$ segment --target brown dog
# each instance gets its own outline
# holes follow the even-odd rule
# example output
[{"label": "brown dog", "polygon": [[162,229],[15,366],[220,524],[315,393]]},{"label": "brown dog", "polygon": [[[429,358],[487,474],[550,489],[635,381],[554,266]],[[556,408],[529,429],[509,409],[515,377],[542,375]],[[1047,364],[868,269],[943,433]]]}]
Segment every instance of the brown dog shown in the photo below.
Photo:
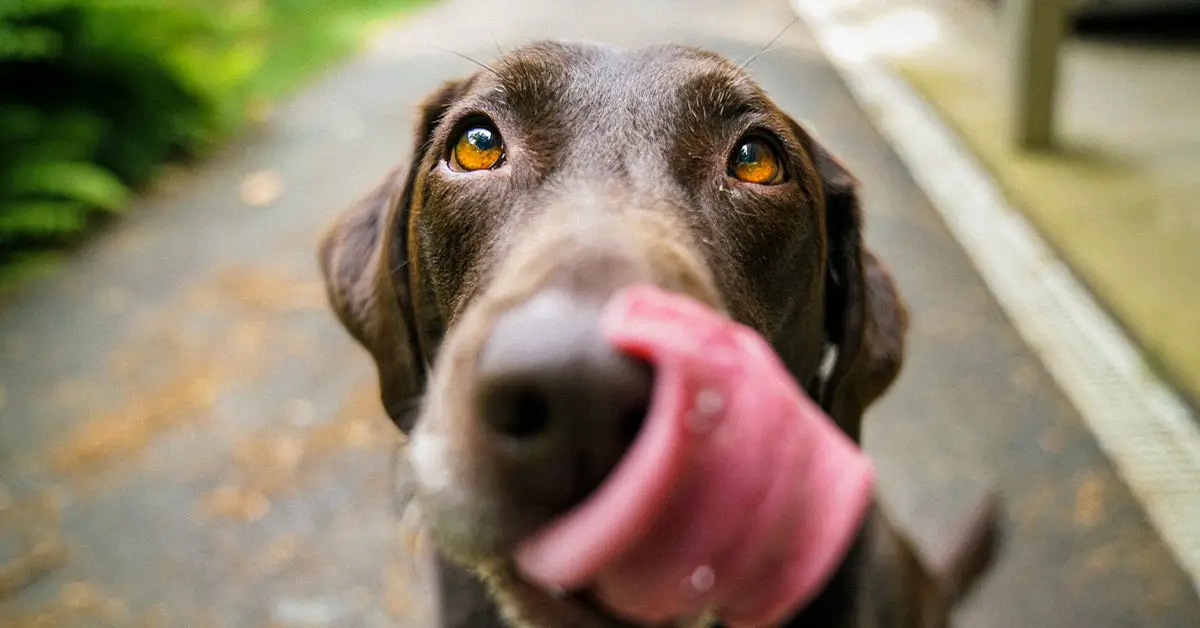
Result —
[{"label": "brown dog", "polygon": [[[625,52],[600,46],[541,43],[513,51],[468,79],[446,83],[424,101],[410,167],[393,170],[380,186],[338,220],[319,247],[331,303],[342,322],[377,362],[384,406],[400,428],[411,435],[410,454],[425,522],[440,548],[442,626],[623,626],[586,595],[545,595],[514,576],[509,557],[516,542],[587,496],[615,465],[637,432],[653,375],[645,366],[617,353],[601,339],[596,322],[601,307],[615,290],[632,283],[650,283],[695,297],[766,336],[797,382],[857,442],[864,409],[888,388],[901,369],[906,313],[888,272],[864,246],[854,178],[799,125],[776,107],[740,69],[717,55],[672,45]],[[841,567],[820,595],[792,621],[797,626],[937,628],[946,624],[950,608],[987,564],[993,543],[993,514],[987,501],[932,559],[923,559],[875,507]]]}]

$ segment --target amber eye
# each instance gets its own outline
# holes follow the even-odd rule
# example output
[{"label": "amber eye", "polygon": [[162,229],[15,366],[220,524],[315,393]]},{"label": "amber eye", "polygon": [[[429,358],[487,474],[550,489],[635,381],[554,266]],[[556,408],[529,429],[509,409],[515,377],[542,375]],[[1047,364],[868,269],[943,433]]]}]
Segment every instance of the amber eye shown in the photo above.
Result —
[{"label": "amber eye", "polygon": [[498,132],[489,126],[477,125],[469,128],[461,134],[454,147],[452,153],[451,165],[454,169],[462,171],[474,171],[492,168],[499,164],[504,154],[502,141]]},{"label": "amber eye", "polygon": [[757,184],[768,185],[780,182],[783,173],[778,155],[772,147],[764,140],[751,138],[741,141],[731,156],[729,171],[730,175],[741,181]]}]

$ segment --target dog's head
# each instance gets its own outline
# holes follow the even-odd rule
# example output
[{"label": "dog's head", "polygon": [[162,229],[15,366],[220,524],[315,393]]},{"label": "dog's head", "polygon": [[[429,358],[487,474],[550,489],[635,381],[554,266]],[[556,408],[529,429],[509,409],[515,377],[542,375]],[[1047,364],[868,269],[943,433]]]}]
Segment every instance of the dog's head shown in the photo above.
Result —
[{"label": "dog's head", "polygon": [[741,69],[715,54],[676,46],[623,51],[596,46],[541,43],[512,51],[465,80],[446,83],[423,102],[410,166],[396,170],[331,229],[319,251],[331,301],[343,323],[376,359],[384,405],[401,430],[412,431],[411,454],[427,519],[445,551],[502,579],[506,558],[518,540],[587,496],[615,465],[635,435],[645,410],[653,374],[648,367],[613,351],[599,335],[598,312],[613,292],[632,283],[648,283],[691,296],[758,330],[770,342],[793,376],[855,441],[864,409],[890,385],[900,369],[905,313],[887,272],[864,247],[854,178],[807,132],[774,104]]}]

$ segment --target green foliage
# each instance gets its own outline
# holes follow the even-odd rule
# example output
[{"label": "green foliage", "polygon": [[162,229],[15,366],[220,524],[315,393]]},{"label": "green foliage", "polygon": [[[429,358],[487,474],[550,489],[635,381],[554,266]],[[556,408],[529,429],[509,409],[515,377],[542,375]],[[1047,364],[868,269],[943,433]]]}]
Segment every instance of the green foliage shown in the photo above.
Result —
[{"label": "green foliage", "polygon": [[[63,161],[35,161],[29,160],[19,164],[11,171],[5,185],[5,193],[15,201],[33,198],[62,198],[101,210],[118,211],[127,197],[127,189],[111,172],[90,163]],[[0,215],[0,222],[5,218]]]},{"label": "green foliage", "polygon": [[147,182],[163,161],[197,154],[236,122],[238,89],[255,70],[261,55],[248,53],[244,47],[227,45],[230,40],[253,37],[253,12],[226,11],[219,1],[189,0],[0,0],[0,111],[0,266],[25,265],[44,266],[49,252],[70,243],[105,215],[121,211],[130,189]]},{"label": "green foliage", "polygon": [[46,269],[54,253],[123,208],[132,191],[147,183],[165,161],[190,158],[203,153],[244,122],[247,106],[271,100],[353,46],[364,25],[419,0],[0,0],[0,289],[13,278]]}]

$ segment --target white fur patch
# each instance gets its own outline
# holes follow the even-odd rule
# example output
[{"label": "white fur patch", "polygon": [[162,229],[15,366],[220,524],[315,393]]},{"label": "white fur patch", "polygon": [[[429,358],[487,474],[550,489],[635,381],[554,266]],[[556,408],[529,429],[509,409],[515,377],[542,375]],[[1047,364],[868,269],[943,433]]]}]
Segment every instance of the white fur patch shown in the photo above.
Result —
[{"label": "white fur patch", "polygon": [[830,343],[825,345],[824,352],[818,373],[822,391],[823,391],[832,375],[839,355],[839,351],[836,345]]},{"label": "white fur patch", "polygon": [[409,448],[409,458],[416,481],[423,492],[432,492],[443,493],[456,490],[457,484],[454,480],[454,474],[449,462],[453,459],[446,438],[440,435],[425,433],[415,433]]}]

